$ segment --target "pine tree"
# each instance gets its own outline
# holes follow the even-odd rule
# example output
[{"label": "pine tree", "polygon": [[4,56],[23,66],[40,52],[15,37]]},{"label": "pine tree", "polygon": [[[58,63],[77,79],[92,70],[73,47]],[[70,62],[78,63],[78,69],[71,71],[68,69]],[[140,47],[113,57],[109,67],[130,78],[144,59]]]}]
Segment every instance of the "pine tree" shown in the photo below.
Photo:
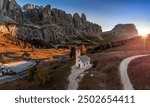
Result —
[{"label": "pine tree", "polygon": [[87,50],[83,44],[80,49],[81,51],[81,55],[85,55]]}]

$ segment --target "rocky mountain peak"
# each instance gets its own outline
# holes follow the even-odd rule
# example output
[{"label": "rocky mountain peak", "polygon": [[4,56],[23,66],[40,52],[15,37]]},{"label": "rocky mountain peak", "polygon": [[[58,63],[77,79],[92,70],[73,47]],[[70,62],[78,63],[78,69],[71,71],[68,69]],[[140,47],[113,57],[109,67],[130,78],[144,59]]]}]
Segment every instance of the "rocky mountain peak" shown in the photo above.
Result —
[{"label": "rocky mountain peak", "polygon": [[74,24],[77,29],[80,29],[82,25],[81,19],[78,13],[75,13],[73,16],[73,18]]},{"label": "rocky mountain peak", "polygon": [[30,10],[35,9],[44,8],[33,4],[27,3],[29,4],[25,4],[22,8],[22,10],[27,11],[25,10]]},{"label": "rocky mountain peak", "polygon": [[138,36],[138,32],[135,25],[133,24],[119,24],[115,26],[112,30],[107,32],[104,32],[100,35],[104,38],[109,38],[110,39],[111,38],[113,40],[120,40],[132,38],[136,36]]},{"label": "rocky mountain peak", "polygon": [[112,30],[112,32],[114,32],[116,34],[120,34],[121,33],[125,35],[130,35],[137,36],[138,34],[138,32],[135,25],[133,24],[119,24],[115,26]]},{"label": "rocky mountain peak", "polygon": [[11,10],[18,7],[19,6],[16,1],[17,0],[11,0],[9,6],[10,11]]},{"label": "rocky mountain peak", "polygon": [[81,15],[81,19],[86,21],[86,16],[83,12]]},{"label": "rocky mountain peak", "polygon": [[[35,43],[41,46],[51,46],[58,45],[79,44],[97,44],[103,40],[105,40],[101,34],[102,34],[102,27],[97,24],[87,21],[86,15],[82,12],[81,17],[77,12],[72,15],[60,9],[55,8],[51,8],[51,4],[44,7],[43,6],[39,6],[32,4],[27,4],[22,7],[21,6],[17,4],[16,0],[10,0],[12,1],[6,0],[1,0],[0,2],[0,6],[1,10],[0,13],[6,16],[8,16],[14,20],[18,23],[19,29],[17,36],[18,37],[29,42]],[[137,35],[137,31],[134,25],[132,24],[124,24],[126,25],[118,24],[120,25],[116,25],[114,29],[113,29],[108,33],[104,33],[110,35],[108,36],[119,37],[123,37],[124,34],[127,39],[130,34],[130,37],[134,35],[134,36]],[[118,36],[113,36],[113,35],[117,35]]]},{"label": "rocky mountain peak", "polygon": [[47,8],[51,9],[51,5],[49,4],[44,7]]},{"label": "rocky mountain peak", "polygon": [[17,4],[16,0],[9,0],[11,1],[7,0],[1,0],[0,3],[1,7],[0,5],[1,10],[0,8],[0,14],[11,17],[13,19],[16,21],[19,21],[23,19],[22,15],[22,11],[20,5]]}]

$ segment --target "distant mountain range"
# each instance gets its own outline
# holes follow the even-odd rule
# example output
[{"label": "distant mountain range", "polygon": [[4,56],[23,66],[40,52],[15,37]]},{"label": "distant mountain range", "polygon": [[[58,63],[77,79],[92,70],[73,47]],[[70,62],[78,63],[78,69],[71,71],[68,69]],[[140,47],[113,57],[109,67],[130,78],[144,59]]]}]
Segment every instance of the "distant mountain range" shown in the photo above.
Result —
[{"label": "distant mountain range", "polygon": [[81,44],[98,44],[106,40],[114,40],[131,38],[135,36],[139,36],[136,28],[134,24],[120,24],[115,26],[115,28],[108,32],[102,32],[102,28],[98,25],[91,22],[87,21],[86,16],[83,12],[81,16],[77,13],[76,13],[72,15],[62,10],[54,8],[51,8],[51,4],[44,7],[37,6],[32,4],[27,4],[22,7],[14,0],[8,1],[10,0],[1,0],[0,3],[0,14],[9,17],[18,23],[19,30],[17,34],[17,37],[23,40],[44,46],[48,46],[49,47],[59,45]]}]

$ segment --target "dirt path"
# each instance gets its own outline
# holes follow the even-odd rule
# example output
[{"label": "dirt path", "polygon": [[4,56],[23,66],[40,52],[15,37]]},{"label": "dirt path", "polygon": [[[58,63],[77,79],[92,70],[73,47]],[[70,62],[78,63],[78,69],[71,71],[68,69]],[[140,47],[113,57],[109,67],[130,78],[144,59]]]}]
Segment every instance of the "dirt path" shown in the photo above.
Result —
[{"label": "dirt path", "polygon": [[72,68],[71,73],[68,78],[69,81],[68,90],[74,90],[78,89],[79,83],[84,76],[85,75],[85,71],[91,68],[92,66],[93,65],[89,65],[87,68],[83,69],[76,68],[74,64],[74,66],[72,66],[71,70]]},{"label": "dirt path", "polygon": [[123,85],[123,89],[126,90],[134,90],[133,86],[132,85],[130,79],[129,81],[128,73],[127,72],[129,63],[133,60],[137,58],[144,57],[145,56],[149,56],[150,54],[145,54],[147,55],[138,55],[129,57],[125,59],[121,62],[119,67],[121,79],[121,81]]}]

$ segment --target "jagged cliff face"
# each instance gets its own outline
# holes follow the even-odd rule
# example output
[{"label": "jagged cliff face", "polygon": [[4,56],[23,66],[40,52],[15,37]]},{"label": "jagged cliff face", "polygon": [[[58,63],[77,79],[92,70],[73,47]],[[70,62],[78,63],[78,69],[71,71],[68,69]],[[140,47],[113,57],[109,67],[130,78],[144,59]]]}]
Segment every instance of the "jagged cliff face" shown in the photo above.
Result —
[{"label": "jagged cliff face", "polygon": [[[96,39],[100,41],[100,35],[102,32],[101,27],[95,24],[86,21],[86,17],[83,13],[81,16],[81,18],[76,12],[73,16],[70,14],[68,14],[64,11],[57,9],[51,9],[51,7],[49,6],[44,7],[46,8],[41,8],[29,9],[23,12],[24,18],[31,22],[32,23],[27,23],[30,24],[30,27],[28,25],[26,26],[22,26],[20,30],[29,31],[31,35],[26,37],[43,40],[48,43],[57,44],[62,44],[81,43],[94,43]],[[33,28],[35,28],[36,32],[30,29]],[[36,28],[32,26],[36,25]],[[23,35],[25,35],[24,33]],[[36,33],[37,32],[39,33]]]},{"label": "jagged cliff face", "polygon": [[0,3],[3,3],[1,4],[2,6],[0,11],[2,15],[8,16],[15,20],[16,21],[22,21],[23,19],[21,7],[17,4],[15,0],[10,0],[12,1],[6,0],[2,0],[4,1]]},{"label": "jagged cliff face", "polygon": [[3,8],[3,4],[4,0],[0,0],[0,10]]},{"label": "jagged cliff face", "polygon": [[37,6],[28,4],[24,6],[23,7],[23,11],[21,8],[16,2],[15,0],[10,0],[12,1],[6,0],[1,0],[0,5],[1,11],[0,9],[1,14],[8,16],[14,20],[19,23],[19,30],[17,34],[17,37],[30,42],[35,42],[43,45],[52,46],[58,45],[79,44],[86,43],[91,44],[97,44],[101,42],[102,41],[104,41],[107,36],[111,36],[114,39],[120,37],[118,38],[124,39],[138,35],[136,31],[136,29],[134,25],[119,25],[115,27],[112,31],[102,33],[102,31],[101,26],[92,23],[88,21],[87,21],[85,13],[80,16],[78,13],[73,14],[73,15],[66,13],[66,12],[59,9],[53,8],[49,5],[42,7]]},{"label": "jagged cliff face", "polygon": [[5,35],[16,36],[18,29],[16,25],[7,25],[9,26],[5,25],[1,25],[0,23],[0,34]]},{"label": "jagged cliff face", "polygon": [[17,36],[23,38],[24,40],[31,41],[40,41],[45,44],[49,45],[62,44],[62,45],[75,43],[76,44],[84,43],[93,44],[98,43],[98,42],[103,39],[99,36],[102,32],[101,26],[92,23],[87,21],[86,18],[85,14],[82,14],[81,16],[77,13],[76,12],[73,16],[70,14],[66,13],[66,12],[59,9],[52,9],[50,5],[48,5],[44,7],[40,7],[28,4],[29,5],[24,6],[23,11],[22,11],[21,7],[17,4],[15,0],[5,0],[2,7],[1,14],[6,15],[10,17],[19,23],[19,31]]},{"label": "jagged cliff face", "polygon": [[18,26],[16,25],[18,25],[15,21],[10,18],[6,16],[0,15],[0,35],[4,35],[3,36],[5,35],[16,36],[18,30]]}]

